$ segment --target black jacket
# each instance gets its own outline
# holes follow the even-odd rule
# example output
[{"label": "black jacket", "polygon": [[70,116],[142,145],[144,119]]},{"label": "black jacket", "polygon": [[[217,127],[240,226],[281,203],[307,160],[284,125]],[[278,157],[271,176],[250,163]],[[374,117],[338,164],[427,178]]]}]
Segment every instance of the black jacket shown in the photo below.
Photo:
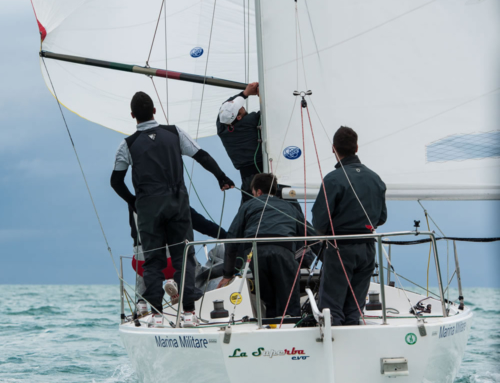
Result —
[{"label": "black jacket", "polygon": [[[262,149],[259,143],[258,131],[257,127],[260,120],[260,111],[249,113],[240,120],[235,120],[232,126],[221,123],[218,115],[216,123],[218,134],[234,167],[238,170],[253,165],[255,157],[258,163],[262,163]],[[246,98],[242,92],[230,98],[226,102],[234,99],[239,96]]]},{"label": "black jacket", "polygon": [[[257,237],[281,237],[304,236],[304,217],[302,213],[290,203],[277,197],[269,196],[268,203],[261,220],[262,212],[268,195],[264,194],[256,199],[254,198],[246,202],[241,206],[228,231],[227,238],[251,238],[255,237],[260,220],[260,225]],[[226,244],[225,256],[224,277],[231,277],[234,273],[234,267],[239,245],[237,244]],[[283,246],[293,251],[295,246],[294,242],[280,242],[272,244]],[[248,248],[251,247],[250,243],[243,245]]]},{"label": "black jacket", "polygon": [[[370,224],[352,189],[346,176],[339,163],[337,163],[334,171],[330,172],[324,179],[325,186],[335,234],[363,234],[372,232],[368,227]],[[341,161],[355,191],[375,228],[385,223],[387,216],[387,210],[385,200],[386,186],[379,176],[360,162],[358,156],[354,155],[345,158]],[[312,222],[318,234],[332,234],[331,227],[322,184],[312,210],[313,217]]]}]

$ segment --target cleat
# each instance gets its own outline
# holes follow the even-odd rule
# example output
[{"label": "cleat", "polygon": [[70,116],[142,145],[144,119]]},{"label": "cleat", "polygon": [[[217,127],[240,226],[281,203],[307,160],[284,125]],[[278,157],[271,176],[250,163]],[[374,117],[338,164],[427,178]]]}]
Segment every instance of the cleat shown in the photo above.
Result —
[{"label": "cleat", "polygon": [[183,317],[183,323],[182,327],[186,328],[195,327],[199,325],[199,321],[197,316],[196,316],[194,312],[186,312]]},{"label": "cleat", "polygon": [[178,303],[179,299],[177,284],[174,280],[170,279],[171,280],[167,280],[166,284],[164,286],[165,292],[170,296],[171,300],[171,304],[174,305]]}]

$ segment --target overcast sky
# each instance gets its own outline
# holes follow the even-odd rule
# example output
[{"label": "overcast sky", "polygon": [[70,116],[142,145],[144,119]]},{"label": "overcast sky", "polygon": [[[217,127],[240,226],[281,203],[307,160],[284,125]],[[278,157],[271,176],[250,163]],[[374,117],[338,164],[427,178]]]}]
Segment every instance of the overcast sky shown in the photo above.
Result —
[{"label": "overcast sky", "polygon": [[[0,6],[0,46],[2,58],[0,62],[0,125],[2,132],[0,143],[0,215],[0,251],[1,257],[0,284],[116,284],[117,279],[57,105],[45,85],[41,75],[38,55],[39,47],[39,34],[29,1],[1,1]],[[132,249],[126,204],[108,186],[116,149],[124,136],[86,121],[64,110],[110,245],[116,260],[121,255],[129,255]],[[447,235],[462,237],[483,237],[500,236],[500,202],[496,201],[466,202],[423,202],[430,214]],[[474,244],[460,242],[457,246],[461,263],[462,281],[465,286],[500,287],[500,243]],[[394,266],[399,273],[421,284],[425,284],[429,245],[393,248]],[[418,219],[425,227],[423,211],[417,202],[388,202],[389,220],[379,231],[399,231],[412,229],[414,219]],[[217,222],[220,218],[223,196],[214,177],[195,165],[195,184],[209,212]],[[200,139],[201,146],[214,156],[223,170],[239,185],[240,179],[217,137]],[[240,198],[239,191],[228,191],[222,225],[227,229],[238,207]],[[444,280],[446,278],[447,252],[446,243],[440,243],[439,247]],[[207,216],[196,197],[192,195],[191,204],[201,213]],[[132,281],[132,274],[128,260],[125,268],[127,277]],[[450,276],[453,270],[453,254],[449,252]],[[431,273],[431,285],[436,285],[435,273]],[[363,161],[363,147],[358,154]],[[197,240],[203,237],[195,233]]]}]

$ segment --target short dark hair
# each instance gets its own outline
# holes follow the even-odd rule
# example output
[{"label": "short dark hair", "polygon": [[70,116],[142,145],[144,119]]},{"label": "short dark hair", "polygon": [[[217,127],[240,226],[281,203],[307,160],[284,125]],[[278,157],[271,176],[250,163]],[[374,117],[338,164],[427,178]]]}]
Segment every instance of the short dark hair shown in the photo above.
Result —
[{"label": "short dark hair", "polygon": [[153,119],[154,109],[154,105],[152,100],[149,95],[143,92],[136,92],[131,101],[131,110],[137,120],[141,122],[148,121]]},{"label": "short dark hair", "polygon": [[345,126],[341,126],[336,132],[333,138],[333,145],[338,155],[345,157],[350,156],[355,154],[357,150],[357,141],[358,137],[355,131],[351,128]]},{"label": "short dark hair", "polygon": [[254,176],[254,177],[251,183],[251,189],[256,191],[260,189],[263,194],[268,194],[275,195],[277,191],[277,179],[273,174],[269,173],[262,173]]}]

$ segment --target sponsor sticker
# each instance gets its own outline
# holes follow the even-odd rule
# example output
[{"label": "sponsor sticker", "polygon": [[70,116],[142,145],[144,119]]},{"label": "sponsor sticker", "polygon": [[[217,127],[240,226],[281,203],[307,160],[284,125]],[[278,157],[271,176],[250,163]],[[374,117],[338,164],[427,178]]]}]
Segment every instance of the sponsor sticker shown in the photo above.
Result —
[{"label": "sponsor sticker", "polygon": [[409,333],[405,336],[405,340],[408,345],[414,345],[417,341],[417,336],[413,333]]},{"label": "sponsor sticker", "polygon": [[235,305],[239,305],[242,301],[242,297],[240,293],[236,292],[235,292],[230,295],[230,299],[231,303]]},{"label": "sponsor sticker", "polygon": [[201,57],[204,52],[203,48],[199,47],[194,47],[196,48],[191,49],[190,54],[191,57],[196,58]]},{"label": "sponsor sticker", "polygon": [[289,146],[283,150],[283,156],[288,159],[290,160],[294,160],[299,158],[301,156],[302,152],[300,148],[295,146]]},{"label": "sponsor sticker", "polygon": [[273,349],[267,350],[263,347],[259,347],[255,352],[248,353],[240,349],[241,348],[234,349],[233,354],[228,356],[231,358],[242,358],[249,357],[249,354],[254,357],[267,357],[271,359],[274,357],[289,356],[291,360],[305,360],[311,356],[306,355],[305,351],[294,347],[292,349],[276,350]]}]

